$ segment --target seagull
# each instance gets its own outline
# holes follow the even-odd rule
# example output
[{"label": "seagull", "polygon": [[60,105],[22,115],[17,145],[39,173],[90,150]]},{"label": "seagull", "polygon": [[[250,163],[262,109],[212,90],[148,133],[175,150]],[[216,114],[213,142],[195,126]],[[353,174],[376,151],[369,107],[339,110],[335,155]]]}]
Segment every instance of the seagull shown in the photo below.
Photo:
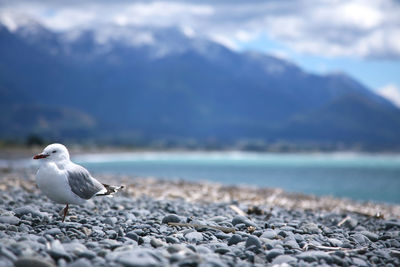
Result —
[{"label": "seagull", "polygon": [[66,207],[60,211],[60,215],[63,213],[62,223],[64,221],[69,209],[69,204],[83,204],[88,200],[95,196],[111,196],[119,190],[123,188],[123,186],[113,186],[101,183],[91,176],[91,175],[85,168],[70,161],[68,149],[62,144],[55,143],[47,146],[42,153],[35,155],[32,159],[39,160],[40,158],[41,163],[36,175],[36,182],[41,191],[49,198],[55,202],[61,204],[66,204]]}]

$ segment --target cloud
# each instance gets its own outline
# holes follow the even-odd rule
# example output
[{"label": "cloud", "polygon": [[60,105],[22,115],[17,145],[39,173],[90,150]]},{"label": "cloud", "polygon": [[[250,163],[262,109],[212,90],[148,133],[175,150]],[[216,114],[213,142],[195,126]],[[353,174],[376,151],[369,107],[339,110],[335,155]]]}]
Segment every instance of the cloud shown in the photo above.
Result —
[{"label": "cloud", "polygon": [[248,0],[226,1],[221,0],[207,1],[121,1],[90,0],[56,1],[0,1],[0,20],[11,28],[16,28],[14,18],[21,19],[21,14],[37,19],[47,26],[57,30],[64,30],[80,27],[86,28],[90,27],[101,29],[104,25],[111,24],[123,27],[133,26],[138,27],[177,27],[189,36],[204,36],[232,48],[237,48],[263,35],[267,35],[273,40],[297,52],[328,57],[344,57],[390,59],[400,57],[400,3],[395,0],[349,0],[345,1],[333,0],[264,1]]},{"label": "cloud", "polygon": [[393,84],[389,84],[385,86],[379,89],[378,89],[377,93],[383,97],[390,101],[395,105],[400,108],[400,90]]}]

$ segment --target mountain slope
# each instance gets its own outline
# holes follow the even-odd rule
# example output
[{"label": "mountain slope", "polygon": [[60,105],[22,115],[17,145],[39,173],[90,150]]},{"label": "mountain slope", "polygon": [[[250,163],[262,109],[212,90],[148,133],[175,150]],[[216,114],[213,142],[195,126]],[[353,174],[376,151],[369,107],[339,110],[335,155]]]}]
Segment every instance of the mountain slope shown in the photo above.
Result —
[{"label": "mountain slope", "polygon": [[[270,56],[253,53],[235,53],[217,44],[202,40],[188,38],[173,29],[153,33],[156,39],[153,43],[132,45],[123,40],[113,39],[99,44],[96,32],[84,31],[72,38],[69,33],[54,33],[37,24],[10,33],[5,27],[0,27],[0,97],[5,100],[3,106],[8,112],[2,114],[2,125],[11,127],[1,127],[0,137],[23,136],[30,132],[49,135],[48,129],[37,127],[39,114],[49,116],[52,112],[59,113],[56,120],[47,120],[55,138],[75,138],[91,134],[93,139],[134,143],[138,141],[151,142],[155,140],[194,140],[201,144],[212,141],[221,144],[234,144],[242,140],[262,140],[266,142],[282,141],[300,143],[309,142],[359,144],[376,147],[399,143],[396,137],[400,132],[399,110],[390,103],[347,76],[342,74],[322,76],[307,73],[291,63]],[[21,124],[21,109],[33,114],[29,123],[22,123],[25,127],[16,126]]]}]

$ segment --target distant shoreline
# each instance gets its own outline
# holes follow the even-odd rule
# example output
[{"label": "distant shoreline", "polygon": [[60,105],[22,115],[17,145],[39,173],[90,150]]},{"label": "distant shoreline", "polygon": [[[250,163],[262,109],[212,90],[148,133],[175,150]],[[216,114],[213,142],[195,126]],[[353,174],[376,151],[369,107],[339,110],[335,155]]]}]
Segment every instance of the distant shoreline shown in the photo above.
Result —
[{"label": "distant shoreline", "polygon": [[[249,185],[224,185],[219,183],[202,181],[198,182],[187,181],[178,179],[168,180],[150,177],[134,177],[127,175],[100,174],[96,176],[100,181],[108,183],[123,183],[126,187],[124,194],[133,198],[150,197],[157,199],[183,199],[190,202],[215,203],[236,201],[249,206],[279,207],[291,210],[308,210],[318,212],[323,211],[341,213],[355,213],[370,217],[400,218],[400,204],[393,204],[369,201],[357,201],[345,198],[339,198],[328,196],[317,196],[308,194],[287,192],[281,189],[277,188],[258,187]],[[0,181],[4,186],[17,180],[20,186],[27,188],[35,188],[35,168],[22,168],[6,171],[2,170]]]}]

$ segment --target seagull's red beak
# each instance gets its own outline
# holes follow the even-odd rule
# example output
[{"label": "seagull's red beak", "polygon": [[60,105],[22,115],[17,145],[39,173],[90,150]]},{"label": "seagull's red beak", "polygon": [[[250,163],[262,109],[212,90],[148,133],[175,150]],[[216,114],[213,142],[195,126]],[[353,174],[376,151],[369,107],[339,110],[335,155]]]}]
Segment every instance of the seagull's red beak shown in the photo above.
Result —
[{"label": "seagull's red beak", "polygon": [[33,159],[39,159],[46,158],[50,155],[44,154],[38,154],[34,156]]}]

